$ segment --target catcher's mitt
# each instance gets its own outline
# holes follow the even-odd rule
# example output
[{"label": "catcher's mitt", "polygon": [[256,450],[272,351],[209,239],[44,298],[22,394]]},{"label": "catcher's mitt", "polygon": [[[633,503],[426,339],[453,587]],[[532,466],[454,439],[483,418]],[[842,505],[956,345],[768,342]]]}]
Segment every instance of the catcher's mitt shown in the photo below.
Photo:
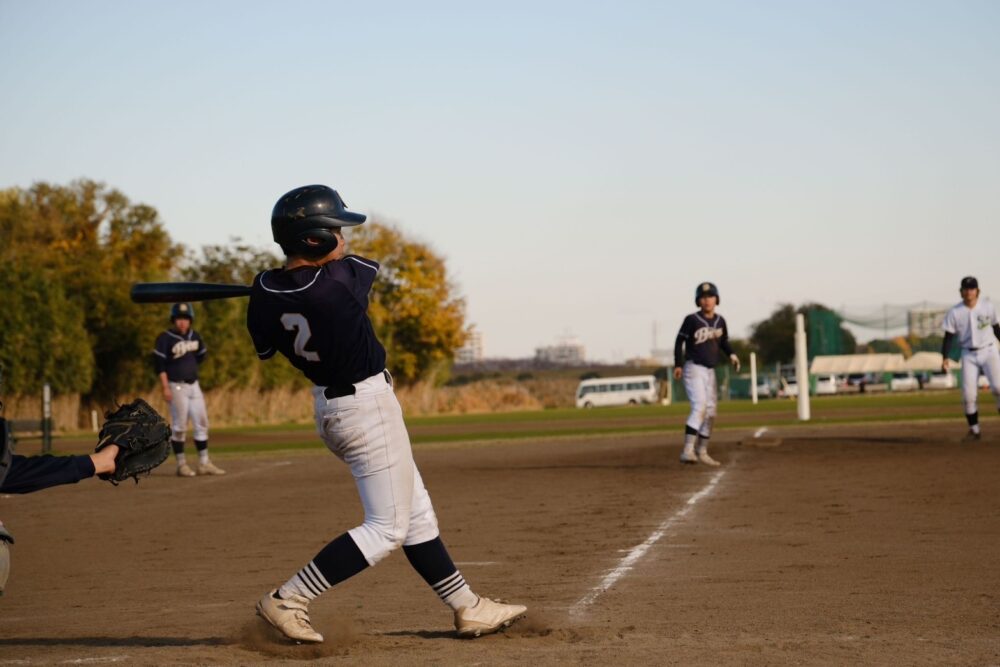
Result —
[{"label": "catcher's mitt", "polygon": [[115,470],[110,473],[103,473],[97,476],[116,485],[132,476],[138,484],[139,474],[147,474],[168,458],[170,430],[164,419],[144,400],[138,398],[130,403],[119,406],[116,410],[106,412],[106,420],[99,434],[99,442],[95,451],[100,451],[110,445],[117,445],[120,450],[115,458]]}]

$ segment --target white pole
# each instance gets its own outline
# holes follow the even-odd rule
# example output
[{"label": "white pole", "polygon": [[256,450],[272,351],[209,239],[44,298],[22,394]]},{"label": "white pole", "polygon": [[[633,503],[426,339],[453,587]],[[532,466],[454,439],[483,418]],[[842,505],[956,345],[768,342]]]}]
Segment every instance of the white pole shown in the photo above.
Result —
[{"label": "white pole", "polygon": [[758,401],[757,379],[756,356],[755,352],[750,352],[749,358],[750,366],[751,396],[753,405],[757,405]]},{"label": "white pole", "polygon": [[96,410],[91,410],[91,424],[93,432],[97,433],[99,431],[98,424],[98,414]]},{"label": "white pole", "polygon": [[798,390],[798,418],[802,421],[810,420],[809,385],[807,346],[804,318],[804,314],[796,314],[795,350],[795,371]]}]

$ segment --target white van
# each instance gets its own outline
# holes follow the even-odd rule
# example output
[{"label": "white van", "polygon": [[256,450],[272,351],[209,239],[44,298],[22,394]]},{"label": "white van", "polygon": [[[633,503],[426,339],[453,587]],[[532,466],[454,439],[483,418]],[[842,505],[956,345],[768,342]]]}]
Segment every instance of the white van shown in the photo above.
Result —
[{"label": "white van", "polygon": [[576,408],[588,408],[600,406],[614,406],[657,402],[659,389],[657,379],[652,375],[597,378],[581,381],[576,392]]},{"label": "white van", "polygon": [[833,395],[838,393],[839,383],[837,376],[833,375],[819,375],[816,379],[816,384],[815,395]]}]

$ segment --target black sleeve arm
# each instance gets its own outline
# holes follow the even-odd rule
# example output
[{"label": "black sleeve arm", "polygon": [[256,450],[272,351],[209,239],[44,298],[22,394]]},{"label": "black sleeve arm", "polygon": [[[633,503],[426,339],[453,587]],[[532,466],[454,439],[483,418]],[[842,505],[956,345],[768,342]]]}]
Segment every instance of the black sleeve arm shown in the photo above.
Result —
[{"label": "black sleeve arm", "polygon": [[679,333],[675,341],[674,352],[674,363],[675,367],[682,367],[684,363],[684,346],[686,338],[682,333]]},{"label": "black sleeve arm", "polygon": [[723,328],[723,334],[719,341],[719,346],[727,356],[727,359],[734,354],[733,350],[730,344],[728,336],[728,328]]},{"label": "black sleeve arm", "polygon": [[943,360],[948,359],[952,340],[955,334],[949,332],[945,332],[942,345],[942,352]]},{"label": "black sleeve arm", "polygon": [[157,375],[161,373],[166,371],[166,360],[164,356],[158,351],[154,351],[153,356],[152,354],[154,370]]},{"label": "black sleeve arm", "polygon": [[195,354],[196,361],[199,366],[202,363],[206,357],[207,353],[207,347],[202,339],[199,334],[198,339],[199,347]]},{"label": "black sleeve arm", "polygon": [[93,460],[87,455],[54,456],[46,455],[29,457],[13,455],[10,470],[0,490],[4,493],[17,494],[24,494],[59,485],[76,483],[95,474]]}]

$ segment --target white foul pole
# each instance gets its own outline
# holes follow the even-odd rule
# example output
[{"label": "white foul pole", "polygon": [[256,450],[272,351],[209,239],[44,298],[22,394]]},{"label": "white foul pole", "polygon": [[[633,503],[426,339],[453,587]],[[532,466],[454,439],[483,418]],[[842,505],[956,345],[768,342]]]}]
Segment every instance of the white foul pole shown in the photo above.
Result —
[{"label": "white foul pole", "polygon": [[756,405],[758,402],[757,377],[756,353],[751,351],[749,356],[750,370],[751,392],[752,403]]},{"label": "white foul pole", "polygon": [[796,314],[795,350],[795,365],[796,381],[798,392],[798,418],[802,421],[810,420],[809,384],[807,349],[804,314]]}]

